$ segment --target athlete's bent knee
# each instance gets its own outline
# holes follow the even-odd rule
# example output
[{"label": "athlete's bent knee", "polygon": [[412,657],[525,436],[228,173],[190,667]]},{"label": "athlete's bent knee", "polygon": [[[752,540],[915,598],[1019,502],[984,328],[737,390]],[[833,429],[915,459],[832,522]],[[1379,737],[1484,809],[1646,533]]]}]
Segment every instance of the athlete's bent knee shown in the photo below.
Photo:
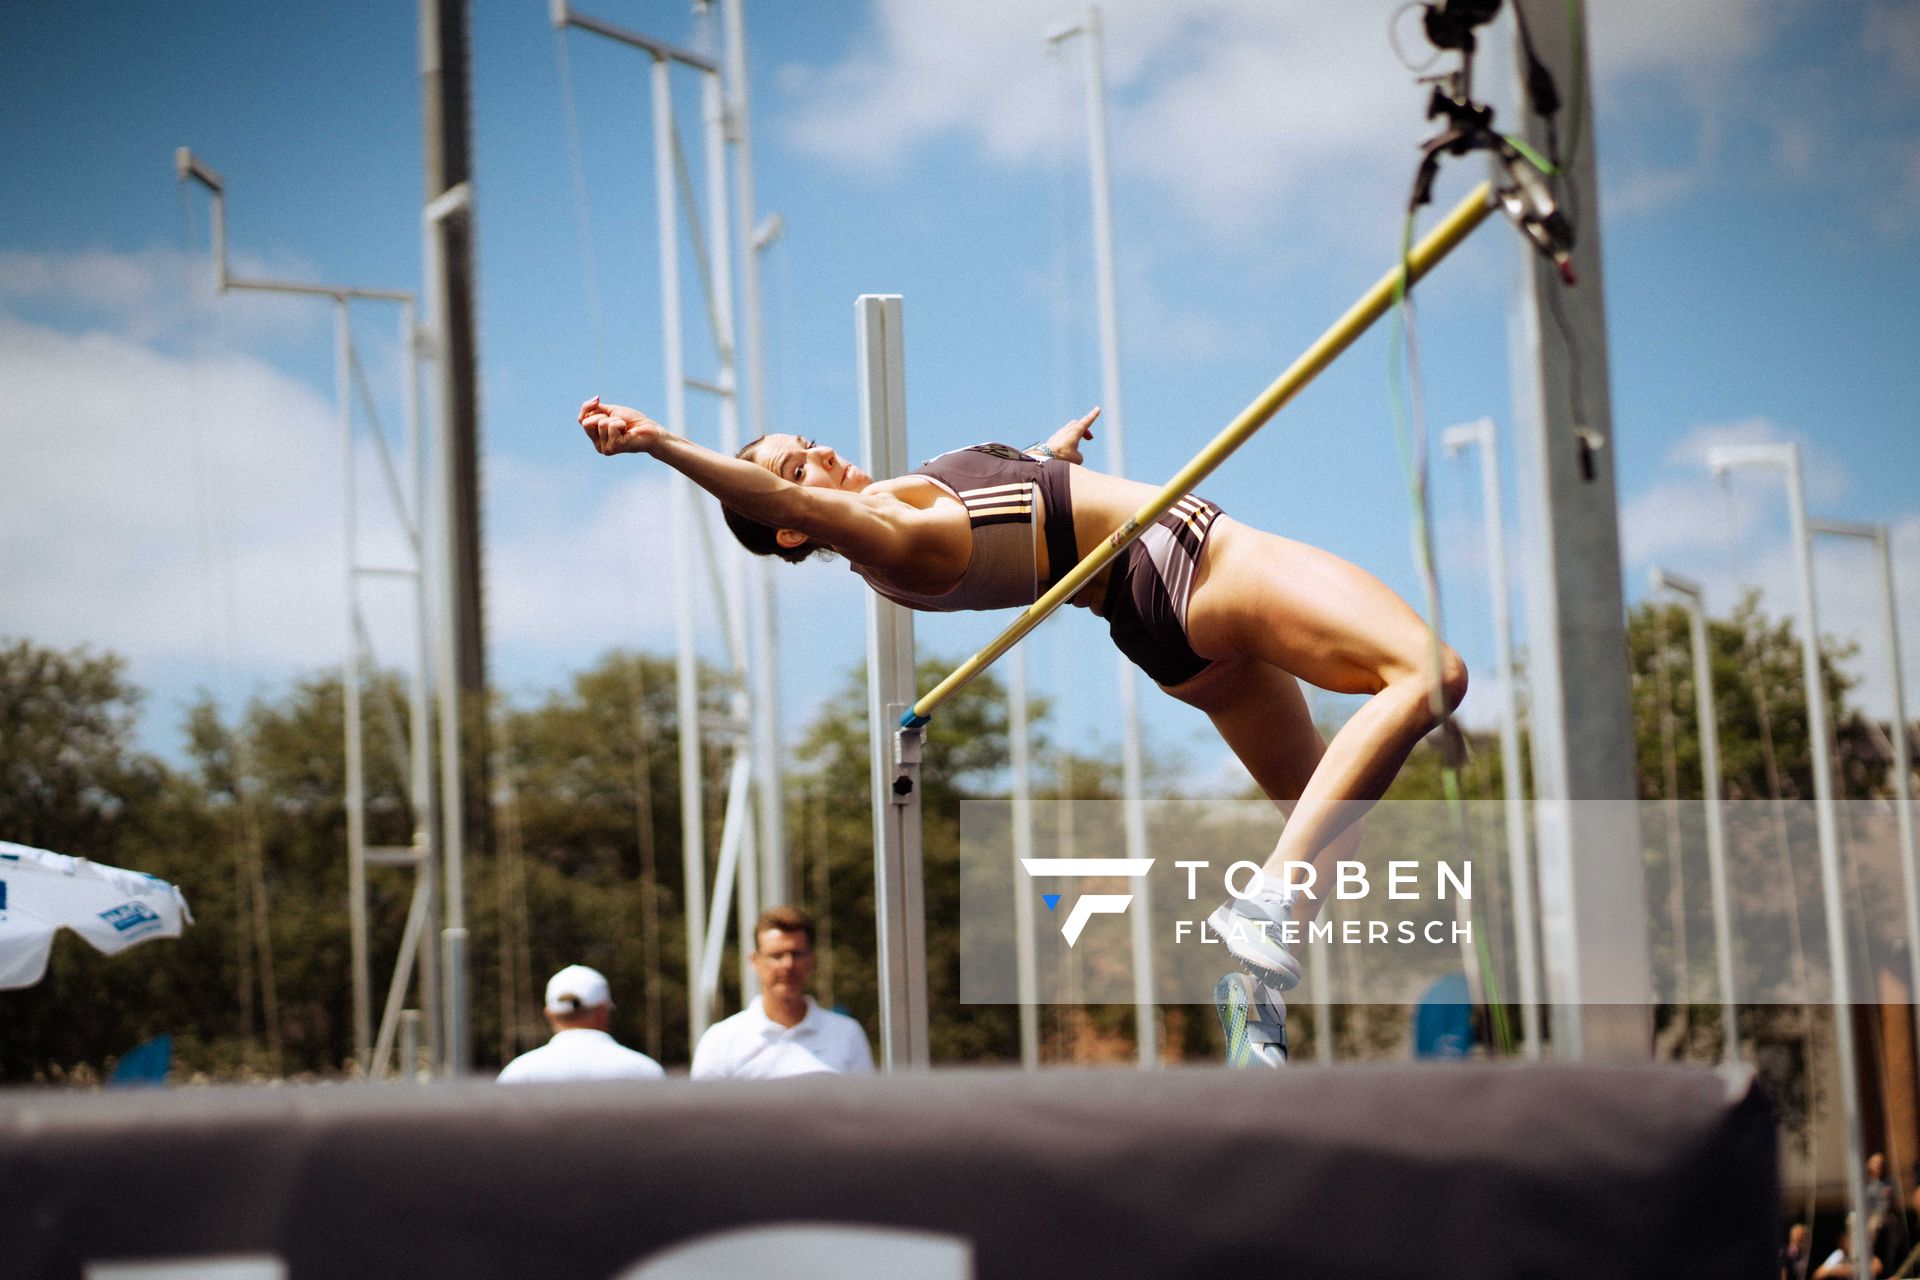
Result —
[{"label": "athlete's bent knee", "polygon": [[1447,712],[1452,713],[1463,701],[1469,685],[1469,674],[1465,663],[1451,647],[1442,646],[1439,680],[1441,693]]},{"label": "athlete's bent knee", "polygon": [[1391,683],[1408,694],[1407,713],[1419,720],[1422,733],[1432,729],[1456,709],[1464,699],[1468,685],[1468,672],[1464,662],[1452,648],[1442,645],[1437,670],[1430,655]]}]

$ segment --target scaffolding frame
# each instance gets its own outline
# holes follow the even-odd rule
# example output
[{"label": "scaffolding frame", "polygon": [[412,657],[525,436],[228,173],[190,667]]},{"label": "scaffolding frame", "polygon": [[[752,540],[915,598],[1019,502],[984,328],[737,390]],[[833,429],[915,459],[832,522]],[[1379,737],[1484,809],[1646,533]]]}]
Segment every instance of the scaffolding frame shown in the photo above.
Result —
[{"label": "scaffolding frame", "polygon": [[[347,655],[342,660],[354,1057],[365,1077],[385,1075],[403,1019],[402,1006],[417,969],[421,1006],[438,1009],[442,993],[433,948],[420,942],[440,916],[435,881],[439,845],[433,819],[429,699],[431,617],[426,566],[426,454],[420,431],[418,364],[427,346],[416,322],[416,296],[409,291],[237,276],[229,269],[223,177],[183,146],[174,153],[178,178],[198,183],[210,192],[216,291],[242,290],[319,298],[333,303],[337,411],[343,455]],[[392,578],[412,585],[415,641],[407,670],[409,716],[405,732],[394,734],[414,828],[409,845],[369,846],[366,829],[365,733],[362,668],[378,669],[361,593],[363,583]],[[399,306],[403,383],[403,465],[397,464],[354,346],[350,306],[353,301],[387,302]],[[376,1038],[373,1029],[367,886],[368,865],[412,867],[414,887]],[[408,552],[402,564],[365,564],[360,557],[358,433],[353,408],[357,388],[389,500]],[[427,1019],[428,1062],[437,1070],[446,1063],[440,1018]],[[382,708],[397,727],[399,718],[387,703]]]},{"label": "scaffolding frame", "polygon": [[[727,913],[735,910],[742,1003],[756,994],[750,957],[763,891],[781,901],[787,894],[771,586],[763,565],[749,565],[744,550],[731,544],[716,548],[690,481],[676,473],[670,481],[676,644],[678,743],[690,1041],[697,1045],[717,1001]],[[719,447],[730,455],[740,447],[739,343],[734,312],[733,255],[743,263],[751,421],[762,427],[757,255],[777,234],[777,227],[754,227],[745,110],[744,36],[738,3],[727,5],[727,68],[703,54],[574,10],[566,0],[550,0],[550,22],[561,37],[571,27],[640,51],[648,57],[667,429],[688,438],[687,391],[711,397],[717,405]],[[709,578],[735,685],[723,716],[705,715],[700,708],[694,620],[696,573]],[[682,291],[681,215],[688,223],[718,370],[709,378],[687,372]],[[672,72],[677,65],[700,75],[705,225],[677,128]],[[731,746],[726,803],[711,896],[708,891],[703,743],[710,734]],[[728,177],[729,147],[743,187],[735,203]],[[737,81],[730,101],[727,78]]]}]

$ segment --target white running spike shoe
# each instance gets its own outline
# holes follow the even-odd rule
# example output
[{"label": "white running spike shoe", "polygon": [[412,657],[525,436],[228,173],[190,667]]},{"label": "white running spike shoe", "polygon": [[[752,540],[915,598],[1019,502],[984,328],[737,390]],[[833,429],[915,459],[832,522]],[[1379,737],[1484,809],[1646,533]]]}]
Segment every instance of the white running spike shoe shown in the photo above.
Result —
[{"label": "white running spike shoe", "polygon": [[1231,972],[1219,979],[1213,993],[1225,1036],[1225,1057],[1228,1066],[1238,1068],[1259,1066],[1284,1067],[1288,1061],[1285,1002],[1279,993],[1241,972]]},{"label": "white running spike shoe", "polygon": [[1291,895],[1263,874],[1259,888],[1251,898],[1231,898],[1208,915],[1207,926],[1223,942],[1234,959],[1255,980],[1279,993],[1297,986],[1303,974],[1299,963],[1284,943],[1293,917]]}]

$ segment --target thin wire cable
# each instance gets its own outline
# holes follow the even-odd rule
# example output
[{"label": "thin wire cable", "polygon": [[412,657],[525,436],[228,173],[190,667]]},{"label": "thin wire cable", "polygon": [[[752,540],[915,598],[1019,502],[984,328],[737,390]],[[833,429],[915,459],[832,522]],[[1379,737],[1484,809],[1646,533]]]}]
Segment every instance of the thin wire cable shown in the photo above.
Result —
[{"label": "thin wire cable", "polygon": [[566,124],[570,172],[572,182],[592,340],[594,345],[597,379],[604,382],[609,370],[604,333],[603,312],[593,245],[587,178],[572,75],[564,29],[556,28],[553,36],[560,77]]}]

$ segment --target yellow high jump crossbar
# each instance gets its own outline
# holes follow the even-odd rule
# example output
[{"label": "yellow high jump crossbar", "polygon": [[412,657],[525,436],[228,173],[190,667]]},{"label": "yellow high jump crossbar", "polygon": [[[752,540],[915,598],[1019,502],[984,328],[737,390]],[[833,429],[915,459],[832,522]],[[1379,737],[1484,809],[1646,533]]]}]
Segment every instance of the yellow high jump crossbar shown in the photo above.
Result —
[{"label": "yellow high jump crossbar", "polygon": [[990,666],[1069,599],[1141,533],[1195,488],[1391,307],[1401,288],[1403,272],[1408,286],[1422,278],[1486,219],[1495,207],[1491,183],[1483,182],[1477,187],[1284,372],[1130,518],[1027,609],[997,637],[920,698],[901,718],[903,728],[916,728],[927,723],[935,709]]}]

